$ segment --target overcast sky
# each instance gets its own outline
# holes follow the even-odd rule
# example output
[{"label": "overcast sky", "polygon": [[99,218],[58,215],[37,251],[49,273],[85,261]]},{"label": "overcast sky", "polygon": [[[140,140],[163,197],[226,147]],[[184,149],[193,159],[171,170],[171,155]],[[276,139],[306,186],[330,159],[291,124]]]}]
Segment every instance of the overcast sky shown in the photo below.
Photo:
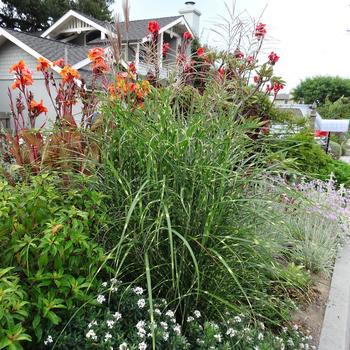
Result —
[{"label": "overcast sky", "polygon": [[[276,66],[276,73],[284,78],[287,83],[286,92],[294,87],[301,79],[319,74],[324,75],[339,75],[350,79],[350,32],[346,32],[350,27],[350,0],[241,0],[237,0],[237,7],[240,11],[247,10],[252,17],[259,17],[264,10],[262,22],[267,24],[267,28],[269,35],[268,50],[272,49],[280,55],[280,60]],[[131,7],[131,19],[136,19],[167,16],[175,15],[183,5],[185,0],[129,0]],[[224,0],[196,0],[196,7],[202,12],[201,21],[202,41],[210,40],[213,36],[208,34],[213,22],[218,16],[227,14]],[[116,0],[117,8],[120,8],[121,0]]]}]

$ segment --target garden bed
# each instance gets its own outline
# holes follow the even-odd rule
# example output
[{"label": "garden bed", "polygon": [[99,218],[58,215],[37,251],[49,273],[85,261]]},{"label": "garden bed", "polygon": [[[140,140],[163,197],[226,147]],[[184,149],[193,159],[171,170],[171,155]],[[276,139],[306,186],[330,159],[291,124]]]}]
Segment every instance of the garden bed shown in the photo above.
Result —
[{"label": "garden bed", "polygon": [[294,323],[309,331],[312,338],[312,345],[318,346],[320,338],[326,307],[327,302],[329,294],[331,279],[323,277],[319,275],[313,275],[312,278],[314,284],[310,292],[308,301],[300,306],[300,308],[296,311],[292,317]]}]

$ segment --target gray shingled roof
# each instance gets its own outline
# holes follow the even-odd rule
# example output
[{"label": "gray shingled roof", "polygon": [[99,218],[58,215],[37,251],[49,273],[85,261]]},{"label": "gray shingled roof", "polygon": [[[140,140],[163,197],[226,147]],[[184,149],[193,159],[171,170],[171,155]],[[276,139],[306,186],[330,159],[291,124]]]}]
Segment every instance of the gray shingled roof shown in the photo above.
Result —
[{"label": "gray shingled roof", "polygon": [[64,43],[55,40],[47,39],[35,36],[30,34],[8,29],[4,29],[8,32],[22,42],[30,47],[49,60],[52,61],[56,60],[60,58],[65,58],[67,50],[68,61],[69,64],[73,65],[87,58],[89,48],[81,46]]},{"label": "gray shingled roof", "polygon": [[[149,35],[148,28],[148,23],[151,21],[157,21],[161,28],[182,17],[183,16],[177,15],[179,16],[174,16],[148,19],[134,20],[129,22],[129,32],[128,41],[138,41],[144,38],[148,33]],[[79,14],[107,29],[112,31],[113,29],[114,23],[112,22],[101,21],[83,13],[76,11]],[[124,22],[121,22],[120,25],[122,35],[124,42],[126,39],[126,35]],[[97,42],[101,41],[98,38],[96,41]]]},{"label": "gray shingled roof", "polygon": [[[172,17],[155,18],[130,21],[129,24],[129,33],[128,40],[131,41],[138,41],[142,39],[149,34],[148,29],[148,23],[151,21],[157,21],[161,28],[182,17],[183,16],[170,16]],[[121,22],[121,28],[122,36],[123,40],[126,40],[126,35],[124,22]]]}]

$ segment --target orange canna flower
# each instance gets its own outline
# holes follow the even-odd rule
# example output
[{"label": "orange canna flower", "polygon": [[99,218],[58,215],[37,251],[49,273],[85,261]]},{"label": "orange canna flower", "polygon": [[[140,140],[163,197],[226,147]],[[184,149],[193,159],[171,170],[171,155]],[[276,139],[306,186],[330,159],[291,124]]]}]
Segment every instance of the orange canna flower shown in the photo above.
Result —
[{"label": "orange canna flower", "polygon": [[69,65],[67,65],[63,67],[60,73],[60,74],[62,78],[63,82],[67,82],[67,83],[72,81],[75,79],[79,79],[80,77],[80,75],[77,70],[73,68]]},{"label": "orange canna flower", "polygon": [[88,54],[88,57],[91,61],[95,61],[104,57],[104,49],[99,47],[97,47],[92,49],[91,49]]},{"label": "orange canna flower", "polygon": [[20,87],[21,85],[21,84],[20,80],[16,80],[11,86],[12,89],[14,90]]},{"label": "orange canna flower", "polygon": [[21,60],[17,63],[12,65],[9,71],[9,73],[12,73],[13,72],[18,74],[22,72],[22,71],[27,69],[27,68],[24,61],[22,60]]},{"label": "orange canna flower", "polygon": [[63,58],[61,58],[55,61],[53,61],[53,66],[57,66],[61,68],[63,68],[65,66],[65,62]]},{"label": "orange canna flower", "polygon": [[114,97],[115,95],[116,97],[116,91],[114,83],[111,83],[108,87],[108,91],[110,95]]},{"label": "orange canna flower", "polygon": [[94,75],[95,74],[101,74],[109,72],[109,67],[104,58],[98,58],[93,62],[93,66],[92,66]]},{"label": "orange canna flower", "polygon": [[20,60],[20,61],[12,66],[9,71],[11,73],[15,73],[16,77],[16,81],[12,84],[12,89],[20,88],[22,86],[27,86],[32,85],[33,81],[32,73],[30,71],[25,64],[24,60]]},{"label": "orange canna flower", "polygon": [[49,60],[48,62],[45,58],[41,57],[39,57],[38,60],[39,63],[36,68],[38,72],[39,71],[43,71],[41,72],[47,71],[47,70],[50,66]]},{"label": "orange canna flower", "polygon": [[39,103],[34,100],[32,100],[30,104],[30,109],[34,115],[38,116],[39,115],[42,113],[46,113],[45,114],[48,112],[47,108],[43,105],[43,101],[42,99]]}]

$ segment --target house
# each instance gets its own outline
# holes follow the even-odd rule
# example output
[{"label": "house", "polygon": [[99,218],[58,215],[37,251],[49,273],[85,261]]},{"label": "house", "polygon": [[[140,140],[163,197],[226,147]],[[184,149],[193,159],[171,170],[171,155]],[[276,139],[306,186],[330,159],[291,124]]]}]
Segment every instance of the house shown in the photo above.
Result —
[{"label": "house", "polygon": [[[4,28],[0,28],[0,122],[6,127],[13,127],[9,115],[10,111],[8,95],[8,88],[13,82],[13,75],[8,70],[14,63],[22,59],[33,73],[34,83],[30,88],[37,99],[44,99],[44,104],[49,109],[48,114],[51,121],[55,121],[55,113],[45,89],[45,84],[41,72],[36,72],[37,60],[40,56],[51,62],[60,58],[64,58],[66,62],[79,71],[80,75],[88,80],[91,75],[91,63],[87,56],[89,50],[94,47],[109,47],[109,37],[115,35],[112,23],[101,21],[76,11],[70,10],[43,33],[30,34]],[[194,1],[186,1],[184,8],[180,10],[178,15],[169,17],[137,20],[129,22],[129,28],[126,34],[124,22],[120,24],[122,39],[122,56],[124,65],[134,62],[139,75],[146,75],[150,67],[145,60],[145,48],[150,40],[148,29],[148,21],[157,21],[160,26],[159,35],[159,56],[160,78],[166,80],[175,64],[175,54],[183,39],[183,33],[189,31],[193,36],[197,36],[199,32],[200,11],[196,9]],[[164,42],[169,43],[169,54],[164,58],[160,51]],[[60,67],[51,67],[56,80],[60,80]],[[45,120],[45,116],[41,116],[37,122],[38,126]],[[76,108],[77,114],[80,108]]]},{"label": "house", "polygon": [[277,94],[276,98],[274,100],[274,104],[277,105],[289,104],[293,103],[293,100],[290,94],[286,93],[281,93],[283,94]]}]

